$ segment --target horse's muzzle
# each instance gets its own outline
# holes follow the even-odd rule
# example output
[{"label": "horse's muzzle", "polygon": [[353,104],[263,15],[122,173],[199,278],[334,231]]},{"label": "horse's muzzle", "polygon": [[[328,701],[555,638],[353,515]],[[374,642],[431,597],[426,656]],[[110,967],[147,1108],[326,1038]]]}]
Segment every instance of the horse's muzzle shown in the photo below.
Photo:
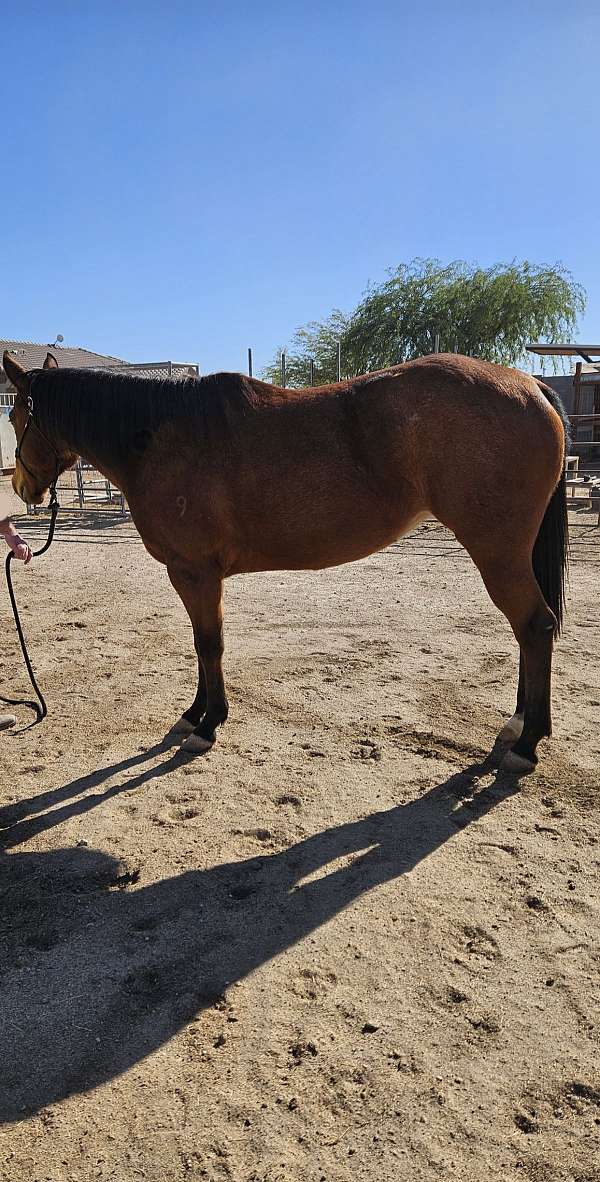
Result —
[{"label": "horse's muzzle", "polygon": [[39,505],[43,502],[46,490],[40,490],[36,487],[29,487],[27,480],[23,478],[22,474],[16,469],[12,479],[12,487],[21,500],[27,504]]}]

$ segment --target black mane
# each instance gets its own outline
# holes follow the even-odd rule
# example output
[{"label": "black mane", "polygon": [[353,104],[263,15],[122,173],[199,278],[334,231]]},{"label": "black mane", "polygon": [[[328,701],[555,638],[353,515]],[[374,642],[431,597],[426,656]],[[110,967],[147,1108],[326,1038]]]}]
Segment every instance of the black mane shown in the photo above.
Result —
[{"label": "black mane", "polygon": [[136,436],[152,436],[162,425],[184,421],[192,429],[202,431],[206,442],[226,428],[233,429],[240,415],[257,403],[257,395],[249,380],[237,373],[220,373],[199,378],[189,377],[179,380],[146,378],[90,369],[52,369],[33,371],[30,388],[33,404],[34,419],[51,440],[68,445],[73,451],[85,454],[86,446],[107,462],[127,455],[135,446]]}]

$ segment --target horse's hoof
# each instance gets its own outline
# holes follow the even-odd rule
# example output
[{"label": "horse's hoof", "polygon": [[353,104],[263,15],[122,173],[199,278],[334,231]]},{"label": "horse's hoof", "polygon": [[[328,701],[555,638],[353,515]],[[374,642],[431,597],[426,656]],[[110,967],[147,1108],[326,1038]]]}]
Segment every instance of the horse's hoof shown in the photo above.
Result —
[{"label": "horse's hoof", "polygon": [[8,729],[12,727],[16,724],[17,720],[16,716],[12,714],[2,714],[0,717],[0,730]]},{"label": "horse's hoof", "polygon": [[195,728],[193,723],[183,715],[173,725],[169,732],[169,735],[188,735],[192,733]]},{"label": "horse's hoof", "polygon": [[498,735],[498,740],[501,742],[514,743],[520,738],[523,730],[524,722],[524,715],[516,713],[502,728]]},{"label": "horse's hoof", "polygon": [[180,749],[189,753],[202,753],[208,751],[214,745],[214,741],[208,740],[199,735],[192,733],[181,742]]},{"label": "horse's hoof", "polygon": [[501,762],[500,767],[502,771],[508,772],[519,775],[529,774],[535,771],[536,765],[534,762],[520,755],[513,751],[509,751],[504,757]]}]

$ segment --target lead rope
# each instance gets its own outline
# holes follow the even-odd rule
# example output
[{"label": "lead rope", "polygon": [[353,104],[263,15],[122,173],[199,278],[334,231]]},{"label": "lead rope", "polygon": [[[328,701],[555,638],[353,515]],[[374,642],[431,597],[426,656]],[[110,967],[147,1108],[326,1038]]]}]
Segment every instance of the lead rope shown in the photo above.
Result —
[{"label": "lead rope", "polygon": [[[37,716],[36,722],[30,725],[35,725],[40,722],[46,717],[48,712],[46,702],[39,688],[28,653],[12,583],[11,564],[14,556],[12,549],[7,556],[5,564],[6,580],[17,632],[30,681],[39,702],[16,699],[0,698],[6,704],[31,706],[36,710]],[[57,517],[60,507],[57,497],[56,482],[50,488],[50,506],[51,518],[47,540],[41,548],[33,553],[34,558],[42,556],[50,547],[53,541]]]}]

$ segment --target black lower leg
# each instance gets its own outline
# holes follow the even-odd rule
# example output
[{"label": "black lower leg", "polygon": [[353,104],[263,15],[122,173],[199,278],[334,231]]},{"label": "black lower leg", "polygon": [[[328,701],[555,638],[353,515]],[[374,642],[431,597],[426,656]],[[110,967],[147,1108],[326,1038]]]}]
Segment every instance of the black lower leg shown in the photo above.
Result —
[{"label": "black lower leg", "polygon": [[207,699],[206,684],[203,663],[197,648],[196,648],[198,659],[198,684],[195,698],[191,706],[184,712],[183,717],[194,727],[198,726],[206,710],[206,703]]},{"label": "black lower leg", "polygon": [[[540,739],[552,733],[550,694],[552,651],[553,647],[554,619],[547,609],[535,613],[527,628],[527,634],[522,644],[522,658],[525,684],[524,705],[524,725],[522,735],[513,747],[513,752],[534,764],[537,762],[536,748]],[[522,675],[520,674],[520,691],[522,688]]]},{"label": "black lower leg", "polygon": [[219,572],[213,565],[198,569],[173,564],[169,569],[169,576],[185,605],[191,620],[199,663],[198,689],[194,702],[185,715],[194,728],[192,735],[188,736],[184,744],[194,750],[193,735],[199,737],[208,745],[216,740],[216,727],[227,719],[228,709],[222,670],[223,641],[222,634],[222,578]]},{"label": "black lower leg", "polygon": [[206,711],[203,717],[195,728],[194,733],[212,744],[216,739],[216,728],[227,720],[228,712],[228,703],[225,691],[221,665],[222,649],[216,654],[205,655],[203,659],[207,698]]},{"label": "black lower leg", "polygon": [[518,715],[523,716],[525,708],[525,663],[522,649],[520,649],[519,668],[519,673],[517,693],[515,713]]}]

